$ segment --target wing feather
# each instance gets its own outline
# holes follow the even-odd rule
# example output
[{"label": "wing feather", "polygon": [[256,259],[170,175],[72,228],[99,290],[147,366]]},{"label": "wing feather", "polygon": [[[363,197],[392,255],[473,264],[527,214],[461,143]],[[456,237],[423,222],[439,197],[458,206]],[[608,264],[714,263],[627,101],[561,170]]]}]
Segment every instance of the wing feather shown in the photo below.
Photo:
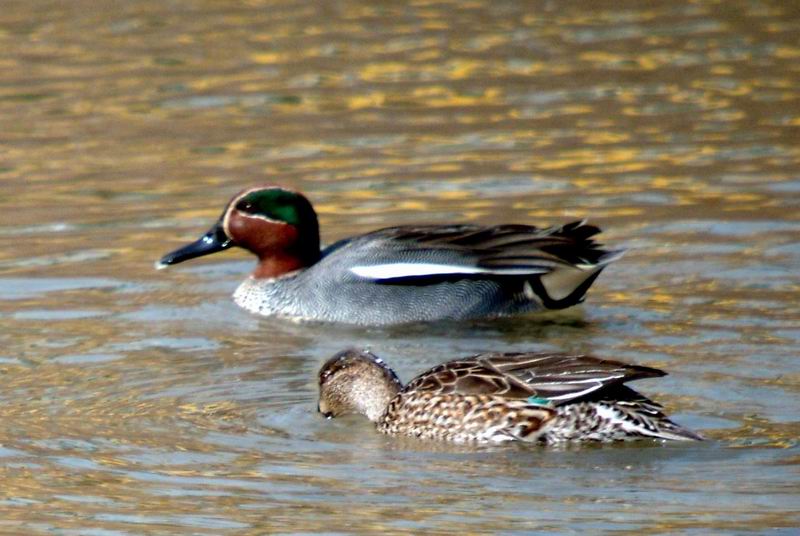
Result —
[{"label": "wing feather", "polygon": [[433,368],[414,379],[406,386],[405,390],[432,391],[444,394],[455,393],[466,395],[500,395],[510,398],[526,398],[533,397],[547,399],[558,405],[592,396],[602,390],[638,379],[665,376],[662,370],[582,355],[535,353],[484,353],[469,358],[451,361]]},{"label": "wing feather", "polygon": [[582,270],[595,270],[614,260],[619,253],[605,250],[591,238],[601,231],[598,227],[578,221],[558,227],[540,228],[528,225],[479,226],[475,225],[425,226],[405,226],[382,229],[333,247],[360,247],[359,265],[349,268],[358,277],[386,282],[412,278],[470,275],[497,276],[521,276],[546,274],[566,266]]}]

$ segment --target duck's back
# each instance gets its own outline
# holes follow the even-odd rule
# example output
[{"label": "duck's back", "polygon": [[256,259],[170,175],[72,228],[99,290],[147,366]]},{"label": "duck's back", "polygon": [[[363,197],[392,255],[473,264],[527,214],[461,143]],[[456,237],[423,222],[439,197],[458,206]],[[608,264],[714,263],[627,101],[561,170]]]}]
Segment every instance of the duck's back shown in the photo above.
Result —
[{"label": "duck's back", "polygon": [[[578,222],[561,227],[544,229],[521,225],[487,227],[470,225],[392,227],[338,242],[324,250],[319,261],[303,271],[278,279],[262,282],[250,280],[237,293],[237,303],[255,312],[348,323],[375,325],[438,320],[453,320],[511,315],[548,308],[562,308],[581,302],[586,291],[604,266],[619,255],[602,249],[591,239],[600,229]],[[246,298],[246,294],[267,296],[260,302]]]},{"label": "duck's back", "polygon": [[660,406],[624,384],[637,379],[664,376],[664,371],[581,355],[526,353],[489,353],[442,364],[422,374],[407,384],[390,403],[378,427],[385,433],[461,442],[476,441],[530,441],[550,444],[589,441],[614,441],[638,438],[696,440],[702,437],[670,421]]}]

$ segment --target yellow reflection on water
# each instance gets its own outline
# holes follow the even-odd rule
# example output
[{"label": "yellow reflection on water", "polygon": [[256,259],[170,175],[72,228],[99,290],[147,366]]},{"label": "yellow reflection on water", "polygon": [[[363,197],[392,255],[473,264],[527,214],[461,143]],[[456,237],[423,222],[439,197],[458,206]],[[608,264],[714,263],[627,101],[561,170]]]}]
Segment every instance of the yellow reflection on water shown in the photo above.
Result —
[{"label": "yellow reflection on water", "polygon": [[[201,0],[189,8],[147,0],[120,7],[77,0],[65,5],[12,2],[0,12],[0,112],[5,121],[0,133],[0,282],[5,285],[0,303],[0,478],[0,515],[10,529],[37,522],[43,531],[196,532],[439,532],[451,530],[453,517],[469,511],[469,531],[583,530],[587,510],[604,526],[649,532],[752,530],[792,525],[788,504],[795,456],[773,453],[796,447],[798,378],[792,368],[797,351],[796,246],[799,103],[797,21],[787,4],[736,4],[726,8],[694,1],[660,6],[419,1],[395,5],[347,0],[325,7],[259,0],[223,4]],[[546,319],[473,326],[439,336],[434,326],[398,334],[288,325],[239,313],[228,297],[247,271],[244,253],[231,251],[166,273],[151,271],[152,262],[183,239],[204,232],[236,190],[260,183],[280,183],[305,191],[320,214],[326,241],[401,222],[554,223],[586,218],[604,228],[600,241],[631,251],[604,271],[580,311]],[[575,457],[538,450],[489,452],[401,446],[360,427],[332,427],[314,414],[315,366],[336,347],[359,343],[388,347],[411,372],[441,358],[481,349],[560,348],[664,366],[672,383],[646,385],[671,409],[698,420],[717,442],[692,449],[584,449]],[[750,496],[763,496],[769,479],[772,504],[741,504],[731,490],[747,483]],[[619,452],[636,453],[637,464],[594,478]],[[718,461],[713,452],[731,447],[748,452],[741,462]],[[710,506],[695,484],[698,471],[719,500]],[[359,504],[357,516],[336,500]]]}]

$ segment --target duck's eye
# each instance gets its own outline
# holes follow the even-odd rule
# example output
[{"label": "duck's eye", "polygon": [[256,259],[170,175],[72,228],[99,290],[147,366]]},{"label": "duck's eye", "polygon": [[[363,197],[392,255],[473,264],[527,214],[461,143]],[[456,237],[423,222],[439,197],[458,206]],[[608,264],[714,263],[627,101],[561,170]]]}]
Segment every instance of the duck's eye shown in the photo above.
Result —
[{"label": "duck's eye", "polygon": [[251,212],[253,208],[253,204],[249,201],[241,200],[243,201],[238,202],[236,206],[236,209],[240,211],[247,212]]}]

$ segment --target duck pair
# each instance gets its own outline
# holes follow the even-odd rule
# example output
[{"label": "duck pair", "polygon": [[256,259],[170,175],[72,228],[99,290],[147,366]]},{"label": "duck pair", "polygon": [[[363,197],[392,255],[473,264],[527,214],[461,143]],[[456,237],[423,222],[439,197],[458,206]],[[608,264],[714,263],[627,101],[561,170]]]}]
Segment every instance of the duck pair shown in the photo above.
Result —
[{"label": "duck pair", "polygon": [[[604,267],[621,256],[623,251],[608,251],[592,239],[601,230],[580,220],[559,227],[539,228],[527,225],[427,225],[391,227],[348,238],[321,249],[317,216],[310,203],[302,194],[279,187],[258,187],[243,191],[230,200],[218,221],[199,240],[165,255],[157,264],[157,269],[237,246],[258,256],[257,268],[233,293],[237,305],[262,315],[363,325],[387,325],[414,322],[499,317],[548,309],[562,309],[579,303]],[[584,356],[491,353],[445,363],[420,375],[404,387],[394,373],[374,354],[349,350],[332,357],[319,371],[320,411],[330,417],[352,412],[365,414],[382,432],[456,441],[496,441],[517,440],[553,443],[590,440],[605,441],[643,437],[666,439],[700,439],[695,434],[670,422],[657,404],[622,384],[640,378],[663,376],[663,371]]]}]

